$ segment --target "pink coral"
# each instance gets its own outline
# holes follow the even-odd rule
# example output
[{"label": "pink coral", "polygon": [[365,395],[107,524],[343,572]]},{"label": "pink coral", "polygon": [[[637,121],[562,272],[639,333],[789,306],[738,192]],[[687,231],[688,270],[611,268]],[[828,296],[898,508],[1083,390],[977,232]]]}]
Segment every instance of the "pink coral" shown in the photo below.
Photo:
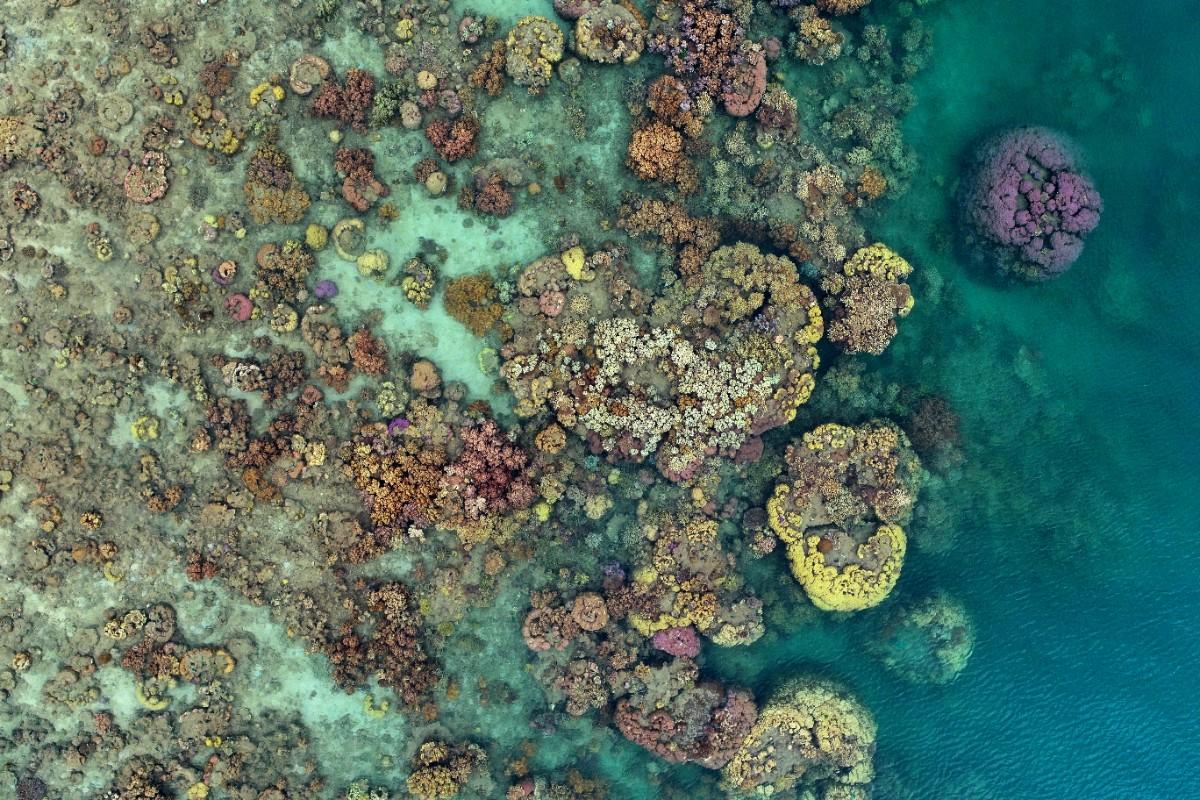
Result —
[{"label": "pink coral", "polygon": [[425,133],[427,138],[442,158],[449,162],[453,163],[463,158],[469,158],[476,153],[476,140],[480,130],[480,126],[476,118],[468,114],[460,117],[451,122],[443,119],[434,120],[426,126]]},{"label": "pink coral", "polygon": [[373,100],[375,80],[371,74],[362,69],[351,69],[347,72],[344,84],[340,85],[330,79],[322,83],[320,91],[314,99],[312,109],[316,116],[334,118],[358,131],[365,131],[367,126],[367,116]]},{"label": "pink coral", "polygon": [[1104,204],[1092,181],[1077,165],[1078,157],[1073,144],[1063,134],[1041,127],[1021,127],[1003,132],[987,140],[978,148],[970,171],[960,191],[959,202],[975,255],[993,262],[1003,275],[1035,281],[1048,280],[1066,271],[1082,253],[1085,237],[1097,227]]},{"label": "pink coral", "polygon": [[671,763],[694,762],[711,769],[720,769],[732,758],[757,719],[757,708],[750,694],[743,690],[729,688],[714,682],[696,682],[698,671],[690,660],[678,660],[662,667],[642,669],[643,686],[635,686],[632,694],[618,703],[614,715],[614,724],[626,738]]},{"label": "pink coral", "polygon": [[343,176],[342,191],[343,198],[358,211],[365,212],[380,198],[389,195],[389,189],[379,181],[374,173],[374,155],[366,148],[340,148],[335,157],[335,170]]},{"label": "pink coral", "polygon": [[753,49],[729,73],[729,84],[722,96],[723,103],[727,112],[736,117],[744,117],[754,112],[758,107],[766,89],[767,71],[766,57],[761,49]]},{"label": "pink coral", "polygon": [[701,647],[700,639],[695,630],[692,626],[670,628],[657,632],[652,638],[652,644],[655,648],[673,656],[693,658],[699,654]]},{"label": "pink coral", "polygon": [[486,515],[504,514],[507,510],[528,508],[537,494],[529,481],[528,466],[528,454],[499,428],[490,418],[465,429],[461,432],[464,448],[459,456],[445,471],[446,488],[462,503],[462,513],[471,521]]}]

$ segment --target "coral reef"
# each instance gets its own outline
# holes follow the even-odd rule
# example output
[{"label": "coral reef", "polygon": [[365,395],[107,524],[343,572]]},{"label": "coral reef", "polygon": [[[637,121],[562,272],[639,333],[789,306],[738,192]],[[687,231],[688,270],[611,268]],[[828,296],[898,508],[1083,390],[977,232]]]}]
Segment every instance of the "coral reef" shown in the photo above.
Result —
[{"label": "coral reef", "polygon": [[[311,107],[314,115],[324,118],[332,118],[359,131],[366,130],[368,117],[375,93],[375,78],[368,72],[362,69],[354,68],[347,71],[344,82],[340,84],[323,76],[319,91],[314,97]],[[316,71],[319,75],[319,66]]]},{"label": "coral reef", "polygon": [[[842,354],[883,352],[912,303],[907,281],[938,291],[934,270],[912,270],[863,226],[904,190],[916,163],[899,132],[914,95],[906,84],[929,53],[921,2],[840,20],[865,2],[554,0],[555,18],[525,15],[506,4],[313,0],[278,4],[174,3],[169,11],[113,1],[50,0],[6,14],[0,29],[0,364],[0,395],[11,418],[0,440],[0,558],[0,796],[276,800],[491,797],[597,800],[641,792],[669,798],[717,793],[719,769],[731,795],[795,791],[828,798],[864,796],[874,731],[864,710],[835,691],[798,683],[766,705],[729,679],[741,645],[768,647],[820,614],[795,602],[846,610],[877,604],[897,580],[921,471],[903,433],[886,423],[818,427],[783,455],[787,425],[896,416],[942,482],[966,460],[954,410],[927,390],[878,383]],[[949,680],[964,664],[973,638],[963,610],[940,594],[889,615],[872,652],[912,680]],[[700,780],[677,782],[651,760],[707,771]],[[827,332],[834,369],[818,391],[819,341]],[[781,577],[780,541],[803,588]]]},{"label": "coral reef", "polygon": [[[516,283],[520,298],[506,320],[514,330],[513,340],[502,348],[502,372],[517,401],[516,412],[527,417],[551,409],[560,424],[584,436],[594,449],[612,457],[641,461],[652,456],[660,472],[676,481],[690,480],[707,460],[716,455],[731,457],[752,437],[790,421],[812,390],[817,357],[813,344],[822,336],[822,319],[814,294],[800,282],[793,262],[744,243],[714,251],[694,274],[686,275],[655,300],[636,288],[620,251],[600,251],[589,256],[578,280],[570,275],[563,259],[547,256],[526,267]],[[561,293],[563,300],[551,304],[552,315],[541,310],[547,293]],[[569,367],[582,355],[583,370]]]}]

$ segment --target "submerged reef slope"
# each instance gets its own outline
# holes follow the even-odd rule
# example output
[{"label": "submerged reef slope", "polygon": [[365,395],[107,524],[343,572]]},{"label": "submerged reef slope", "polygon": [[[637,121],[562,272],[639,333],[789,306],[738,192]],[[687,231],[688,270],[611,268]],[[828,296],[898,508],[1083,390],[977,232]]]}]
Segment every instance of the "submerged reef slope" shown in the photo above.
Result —
[{"label": "submerged reef slope", "polygon": [[[836,398],[903,334],[921,276],[903,241],[876,242],[877,210],[902,195],[917,166],[899,128],[929,49],[921,1],[896,14],[865,2],[646,0],[173,3],[16,0],[0,27],[0,397],[9,413],[0,434],[0,697],[0,796],[21,798],[512,798],[868,796],[877,727],[855,695],[789,664],[773,692],[716,675],[709,657],[779,637],[772,620],[872,608],[897,588],[924,471],[907,434],[938,469],[960,458],[953,409],[902,386],[861,414]],[[992,144],[964,196],[971,222],[1012,272],[1037,279],[1066,268],[1099,215],[1099,198],[1041,128]],[[965,667],[973,636],[963,608],[941,595],[895,612],[874,652],[906,680],[945,683]],[[993,200],[1004,179],[1032,203],[1072,193],[1053,230],[1033,231],[1019,209],[1002,237]],[[997,178],[999,153],[1019,150],[1037,168]]]}]

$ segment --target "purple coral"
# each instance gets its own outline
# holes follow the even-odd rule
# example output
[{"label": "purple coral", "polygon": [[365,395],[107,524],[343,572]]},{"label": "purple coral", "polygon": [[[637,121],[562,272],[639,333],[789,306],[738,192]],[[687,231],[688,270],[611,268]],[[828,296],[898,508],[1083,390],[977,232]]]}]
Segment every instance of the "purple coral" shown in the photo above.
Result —
[{"label": "purple coral", "polygon": [[339,290],[335,282],[327,279],[317,281],[314,287],[314,294],[318,300],[324,301],[329,300],[337,296]]},{"label": "purple coral", "polygon": [[1042,127],[1022,127],[1005,131],[986,140],[976,152],[958,199],[972,252],[995,263],[1002,274],[1038,281],[1050,279],[1066,271],[1081,254],[1085,237],[1098,225],[1103,203],[1090,178],[1079,170],[1074,147],[1064,135]]}]

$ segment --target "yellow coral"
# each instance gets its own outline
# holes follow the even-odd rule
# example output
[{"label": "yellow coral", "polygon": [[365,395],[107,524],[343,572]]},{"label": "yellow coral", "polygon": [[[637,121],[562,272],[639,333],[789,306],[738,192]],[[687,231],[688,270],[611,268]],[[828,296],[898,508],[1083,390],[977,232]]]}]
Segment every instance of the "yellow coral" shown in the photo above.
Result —
[{"label": "yellow coral", "polygon": [[281,303],[276,305],[272,312],[270,320],[270,326],[273,331],[280,333],[284,333],[293,331],[297,328],[299,321],[298,312],[290,306]]},{"label": "yellow coral", "polygon": [[356,263],[359,273],[365,277],[380,276],[387,271],[389,263],[389,259],[387,255],[384,251],[377,249],[373,249],[365,252],[356,259]]},{"label": "yellow coral", "polygon": [[157,439],[159,435],[159,420],[155,417],[151,415],[142,415],[132,422],[130,428],[131,434],[135,440],[144,441]]},{"label": "yellow coral", "polygon": [[531,15],[521,18],[506,36],[506,68],[508,73],[518,84],[528,86],[534,91],[548,85],[553,74],[553,65],[563,58],[564,36],[559,28],[545,17]]},{"label": "yellow coral", "polygon": [[165,709],[169,706],[170,702],[168,698],[148,693],[146,688],[143,683],[137,682],[134,688],[135,697],[141,705],[153,711],[160,711]]},{"label": "yellow coral", "polygon": [[317,223],[312,223],[307,226],[305,233],[305,242],[310,249],[314,251],[320,251],[325,247],[328,241],[329,233],[328,229]]},{"label": "yellow coral", "polygon": [[886,280],[899,280],[909,275],[913,269],[907,261],[885,245],[878,242],[857,250],[844,266],[844,273],[848,276],[859,274],[869,274],[874,277]]},{"label": "yellow coral", "polygon": [[240,149],[241,143],[241,139],[226,125],[222,124],[216,137],[209,142],[209,146],[215,149],[219,152],[225,155],[231,155],[235,153]]},{"label": "yellow coral", "polygon": [[364,696],[363,705],[363,711],[366,716],[375,719],[379,719],[384,717],[390,709],[390,702],[386,699],[382,700],[379,704],[376,704],[373,697],[369,694]]},{"label": "yellow coral", "polygon": [[454,797],[458,792],[460,787],[452,772],[448,767],[440,765],[434,765],[416,771],[407,779],[407,787],[410,793],[421,800],[437,800]]},{"label": "yellow coral", "polygon": [[249,102],[250,106],[257,106],[261,99],[271,88],[270,84],[266,82],[262,82],[251,89],[249,93]]},{"label": "yellow coral", "polygon": [[886,524],[880,526],[866,542],[858,546],[857,553],[860,559],[879,559],[879,567],[873,570],[857,563],[848,564],[840,569],[827,564],[824,555],[818,550],[819,536],[809,536],[804,546],[797,544],[789,545],[787,550],[793,573],[815,606],[828,611],[858,611],[878,605],[893,589],[899,577],[906,550],[906,537],[901,526]]},{"label": "yellow coral", "polygon": [[285,96],[285,92],[282,86],[277,85],[266,82],[262,82],[255,86],[249,93],[249,103],[251,107],[257,106],[268,93],[277,101],[282,101]]},{"label": "yellow coral", "polygon": [[595,278],[594,272],[590,270],[585,271],[586,261],[586,255],[582,246],[575,246],[562,253],[561,258],[563,265],[570,276],[577,281],[589,281]]}]

